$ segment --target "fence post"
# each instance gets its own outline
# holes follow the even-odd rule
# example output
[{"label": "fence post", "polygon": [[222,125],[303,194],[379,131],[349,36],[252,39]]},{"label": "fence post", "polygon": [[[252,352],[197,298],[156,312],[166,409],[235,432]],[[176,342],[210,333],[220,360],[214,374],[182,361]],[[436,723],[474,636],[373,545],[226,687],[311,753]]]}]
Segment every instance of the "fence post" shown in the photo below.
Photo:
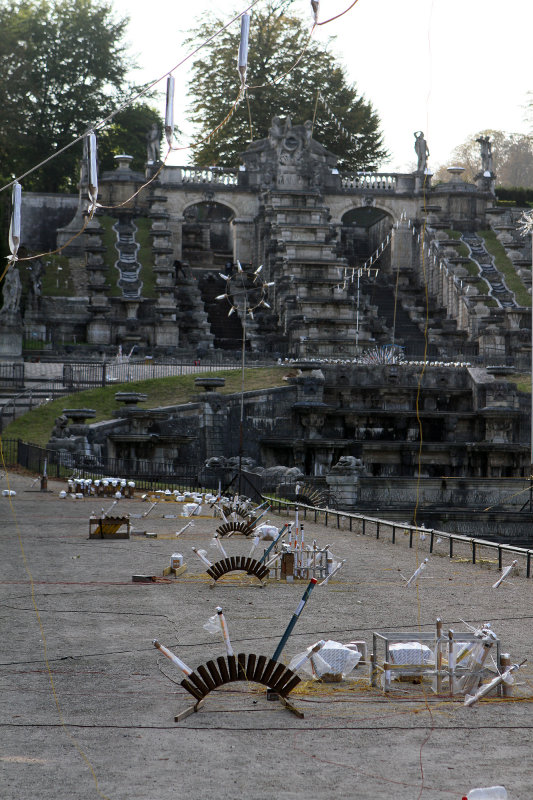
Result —
[{"label": "fence post", "polygon": [[106,387],[106,363],[105,359],[102,363],[101,385],[103,389],[104,388]]}]

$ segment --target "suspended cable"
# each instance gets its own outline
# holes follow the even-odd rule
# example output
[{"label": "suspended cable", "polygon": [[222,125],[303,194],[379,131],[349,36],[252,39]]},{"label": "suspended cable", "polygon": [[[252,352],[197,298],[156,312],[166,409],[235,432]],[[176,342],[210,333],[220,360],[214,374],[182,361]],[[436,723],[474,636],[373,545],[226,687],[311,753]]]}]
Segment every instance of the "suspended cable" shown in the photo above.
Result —
[{"label": "suspended cable", "polygon": [[23,179],[51,161],[76,144],[83,140],[86,134],[92,130],[98,130],[104,127],[119,113],[143,97],[149,92],[159,83],[197,54],[201,49],[207,45],[244,14],[254,7],[261,0],[253,0],[244,10],[233,17],[229,22],[222,26],[215,32],[174,66],[135,95],[126,101],[106,117],[91,126],[79,136],[56,152],[19,176],[0,188],[0,192],[12,186],[15,182]]}]

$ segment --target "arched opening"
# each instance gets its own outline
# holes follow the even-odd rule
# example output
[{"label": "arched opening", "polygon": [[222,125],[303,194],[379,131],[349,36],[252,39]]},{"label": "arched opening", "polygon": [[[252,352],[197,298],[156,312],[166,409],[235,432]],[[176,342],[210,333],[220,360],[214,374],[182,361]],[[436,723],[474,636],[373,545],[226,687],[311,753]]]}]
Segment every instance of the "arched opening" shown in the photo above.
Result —
[{"label": "arched opening", "polygon": [[[393,226],[393,219],[387,212],[373,206],[364,206],[351,209],[344,214],[341,219],[342,226],[341,235],[342,255],[347,259],[350,266],[355,267],[362,265],[385,241]],[[390,264],[390,248],[385,248],[380,258],[381,268],[386,269]]]},{"label": "arched opening", "polygon": [[182,226],[182,258],[190,264],[192,268],[211,268],[215,266],[223,266],[225,262],[232,259],[233,246],[230,226],[234,215],[233,210],[227,206],[211,200],[207,200],[189,205],[183,212],[184,220]]}]

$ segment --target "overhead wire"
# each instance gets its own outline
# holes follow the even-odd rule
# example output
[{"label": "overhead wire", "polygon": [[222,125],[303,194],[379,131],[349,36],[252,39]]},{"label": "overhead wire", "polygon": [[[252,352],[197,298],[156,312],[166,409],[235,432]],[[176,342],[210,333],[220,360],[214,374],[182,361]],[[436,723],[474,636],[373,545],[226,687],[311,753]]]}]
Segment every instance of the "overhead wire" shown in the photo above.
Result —
[{"label": "overhead wire", "polygon": [[15,178],[0,188],[0,192],[12,186],[16,181],[20,181],[51,161],[76,144],[82,141],[89,131],[100,130],[118,114],[143,97],[162,81],[169,76],[176,70],[193,57],[204,47],[212,41],[245,13],[254,7],[261,0],[253,0],[248,6],[233,17],[230,21],[219,28],[174,66],[135,95],[127,100],[123,103],[106,117],[96,123],[89,125],[83,133],[72,141],[21,175]]}]

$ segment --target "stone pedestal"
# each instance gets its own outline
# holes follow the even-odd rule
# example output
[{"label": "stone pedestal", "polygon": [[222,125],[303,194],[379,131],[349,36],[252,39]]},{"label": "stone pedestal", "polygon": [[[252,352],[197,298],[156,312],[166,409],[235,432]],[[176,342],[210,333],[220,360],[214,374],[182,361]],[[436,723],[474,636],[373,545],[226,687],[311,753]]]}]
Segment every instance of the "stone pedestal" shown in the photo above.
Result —
[{"label": "stone pedestal", "polygon": [[352,511],[356,509],[359,502],[360,495],[359,478],[357,474],[340,475],[335,473],[326,474],[326,481],[329,488],[335,497],[335,507],[343,510]]},{"label": "stone pedestal", "polygon": [[0,361],[5,360],[22,359],[23,326],[19,312],[5,312],[0,315]]}]

